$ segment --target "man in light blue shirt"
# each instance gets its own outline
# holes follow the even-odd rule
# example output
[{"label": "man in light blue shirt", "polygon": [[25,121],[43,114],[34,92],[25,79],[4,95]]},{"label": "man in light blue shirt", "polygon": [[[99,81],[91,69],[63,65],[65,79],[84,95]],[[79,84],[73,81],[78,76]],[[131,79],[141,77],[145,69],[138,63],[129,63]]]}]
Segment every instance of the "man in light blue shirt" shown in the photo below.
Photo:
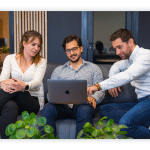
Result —
[{"label": "man in light blue shirt", "polygon": [[[100,111],[106,112],[106,115],[110,118],[115,118],[115,117],[120,118],[119,123],[120,124],[124,124],[129,127],[127,128],[129,129],[123,129],[127,131],[127,136],[128,136],[139,139],[144,138],[150,138],[150,130],[146,127],[150,126],[150,50],[142,48],[141,48],[137,45],[136,44],[134,38],[132,34],[129,30],[125,29],[120,29],[111,35],[110,39],[112,42],[113,48],[117,49],[116,50],[116,54],[120,56],[123,60],[120,61],[115,63],[111,68],[109,74],[109,78],[101,82],[95,86],[92,86],[88,88],[88,94],[90,94],[96,91],[100,90],[105,91],[103,90],[108,90],[111,96],[118,96],[118,91],[122,92],[121,91],[119,87],[128,83],[132,83],[130,84],[135,87],[135,91],[137,95],[138,101],[138,103],[116,103],[106,104],[100,107]],[[115,110],[116,114],[117,115],[113,116],[112,113],[113,115]],[[122,110],[122,113],[117,113],[117,110],[121,112]],[[109,112],[107,109],[109,106]],[[126,110],[128,111],[123,111]]]},{"label": "man in light blue shirt", "polygon": [[[87,80],[87,86],[91,86],[100,82],[103,80],[103,76],[101,71],[99,67],[96,65],[87,61],[83,60],[81,57],[82,51],[83,53],[83,48],[81,40],[81,38],[75,35],[71,35],[66,37],[65,37],[62,45],[69,60],[69,61],[65,63],[65,64],[58,67],[54,70],[51,76],[51,79],[56,80],[64,80],[69,79],[74,80],[79,79],[83,80]],[[72,118],[76,119],[76,136],[78,135],[79,131],[83,129],[83,125],[87,122],[89,122],[93,125],[93,119],[95,112],[96,104],[101,102],[104,98],[105,94],[104,91],[98,91],[93,94],[87,97],[87,104],[74,105],[72,104],[64,105],[66,104],[57,104],[47,103],[44,107],[41,113],[47,120],[47,124],[51,125],[53,127],[54,131],[54,135],[56,136],[56,123],[55,123],[57,119],[61,119]]]}]

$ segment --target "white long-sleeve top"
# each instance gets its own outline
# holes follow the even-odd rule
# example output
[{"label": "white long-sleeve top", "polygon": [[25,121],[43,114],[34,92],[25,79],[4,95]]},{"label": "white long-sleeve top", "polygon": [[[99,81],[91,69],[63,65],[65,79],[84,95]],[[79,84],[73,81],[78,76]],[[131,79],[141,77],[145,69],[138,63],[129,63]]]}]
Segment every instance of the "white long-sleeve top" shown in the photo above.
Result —
[{"label": "white long-sleeve top", "polygon": [[135,48],[128,59],[122,60],[115,63],[111,68],[109,74],[109,79],[107,79],[99,83],[102,89],[102,90],[106,90],[121,86],[131,82],[131,85],[135,87],[135,91],[137,95],[137,98],[140,98],[150,95],[150,50],[142,48],[140,48],[137,44]]},{"label": "white long-sleeve top", "polygon": [[47,62],[46,61],[43,57],[42,60],[37,66],[34,64],[33,64],[23,73],[18,65],[15,56],[16,58],[16,54],[11,54],[7,56],[6,57],[4,61],[2,70],[0,78],[0,82],[6,79],[15,78],[19,79],[20,80],[29,85],[29,94],[30,92],[31,96],[35,96],[38,97],[39,102],[40,106],[40,111],[43,108],[44,104],[44,94],[43,83],[43,79],[46,69]]}]

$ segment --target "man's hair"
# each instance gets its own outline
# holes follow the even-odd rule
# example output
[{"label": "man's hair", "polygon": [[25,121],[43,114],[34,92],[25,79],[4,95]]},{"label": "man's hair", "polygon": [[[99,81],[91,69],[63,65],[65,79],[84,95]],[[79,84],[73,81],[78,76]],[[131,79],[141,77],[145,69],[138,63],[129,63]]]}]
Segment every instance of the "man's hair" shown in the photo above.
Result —
[{"label": "man's hair", "polygon": [[102,54],[103,49],[104,47],[102,42],[100,41],[96,41],[96,49],[98,50],[98,54]]},{"label": "man's hair", "polygon": [[83,46],[82,43],[81,38],[76,35],[77,34],[73,34],[71,35],[70,35],[64,38],[62,46],[65,51],[66,49],[66,43],[68,43],[74,40],[76,40],[77,43],[79,47]]},{"label": "man's hair", "polygon": [[134,42],[134,44],[136,44],[133,34],[127,29],[122,29],[122,28],[118,30],[113,33],[110,37],[110,41],[114,41],[118,38],[121,38],[122,41],[128,43],[129,39],[132,38]]}]

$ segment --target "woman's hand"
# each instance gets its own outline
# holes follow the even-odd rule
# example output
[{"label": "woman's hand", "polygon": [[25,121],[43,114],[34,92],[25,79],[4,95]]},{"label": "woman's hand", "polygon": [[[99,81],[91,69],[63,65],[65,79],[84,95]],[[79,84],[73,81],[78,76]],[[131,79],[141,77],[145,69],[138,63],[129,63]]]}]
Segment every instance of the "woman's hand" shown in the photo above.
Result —
[{"label": "woman's hand", "polygon": [[87,88],[87,94],[88,96],[92,94],[97,91],[98,91],[98,88],[94,85],[92,86]]},{"label": "woman's hand", "polygon": [[26,84],[22,81],[18,79],[14,78],[11,79],[14,81],[12,84],[13,87],[15,88],[16,92],[19,91],[24,91]]},{"label": "woman's hand", "polygon": [[6,92],[11,93],[9,94],[16,92],[16,88],[12,85],[15,81],[11,79],[7,79],[2,81],[1,82],[1,88]]},{"label": "woman's hand", "polygon": [[10,93],[10,94],[20,91],[24,91],[24,89],[26,85],[25,83],[18,79],[14,78],[10,79],[8,79],[1,81],[1,88],[6,92]]}]

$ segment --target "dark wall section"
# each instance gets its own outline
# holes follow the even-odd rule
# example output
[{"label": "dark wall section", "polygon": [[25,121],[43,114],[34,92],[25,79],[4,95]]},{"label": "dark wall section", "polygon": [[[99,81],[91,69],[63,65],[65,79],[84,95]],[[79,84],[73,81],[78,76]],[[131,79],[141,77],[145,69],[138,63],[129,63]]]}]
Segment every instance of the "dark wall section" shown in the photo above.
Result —
[{"label": "dark wall section", "polygon": [[64,38],[65,37],[71,34],[76,34],[81,37],[81,12],[77,11],[74,12],[70,11],[49,11],[47,12],[48,20],[47,24],[48,26],[48,62],[51,63],[64,63],[69,60],[68,59],[62,47],[62,42]]},{"label": "dark wall section", "polygon": [[10,48],[10,54],[13,54],[14,52],[14,18],[13,11],[9,11],[9,34]]},{"label": "dark wall section", "polygon": [[145,48],[150,49],[150,12],[148,11],[143,12],[139,11],[139,29],[138,34],[139,32],[138,39],[138,45],[141,47]]}]

